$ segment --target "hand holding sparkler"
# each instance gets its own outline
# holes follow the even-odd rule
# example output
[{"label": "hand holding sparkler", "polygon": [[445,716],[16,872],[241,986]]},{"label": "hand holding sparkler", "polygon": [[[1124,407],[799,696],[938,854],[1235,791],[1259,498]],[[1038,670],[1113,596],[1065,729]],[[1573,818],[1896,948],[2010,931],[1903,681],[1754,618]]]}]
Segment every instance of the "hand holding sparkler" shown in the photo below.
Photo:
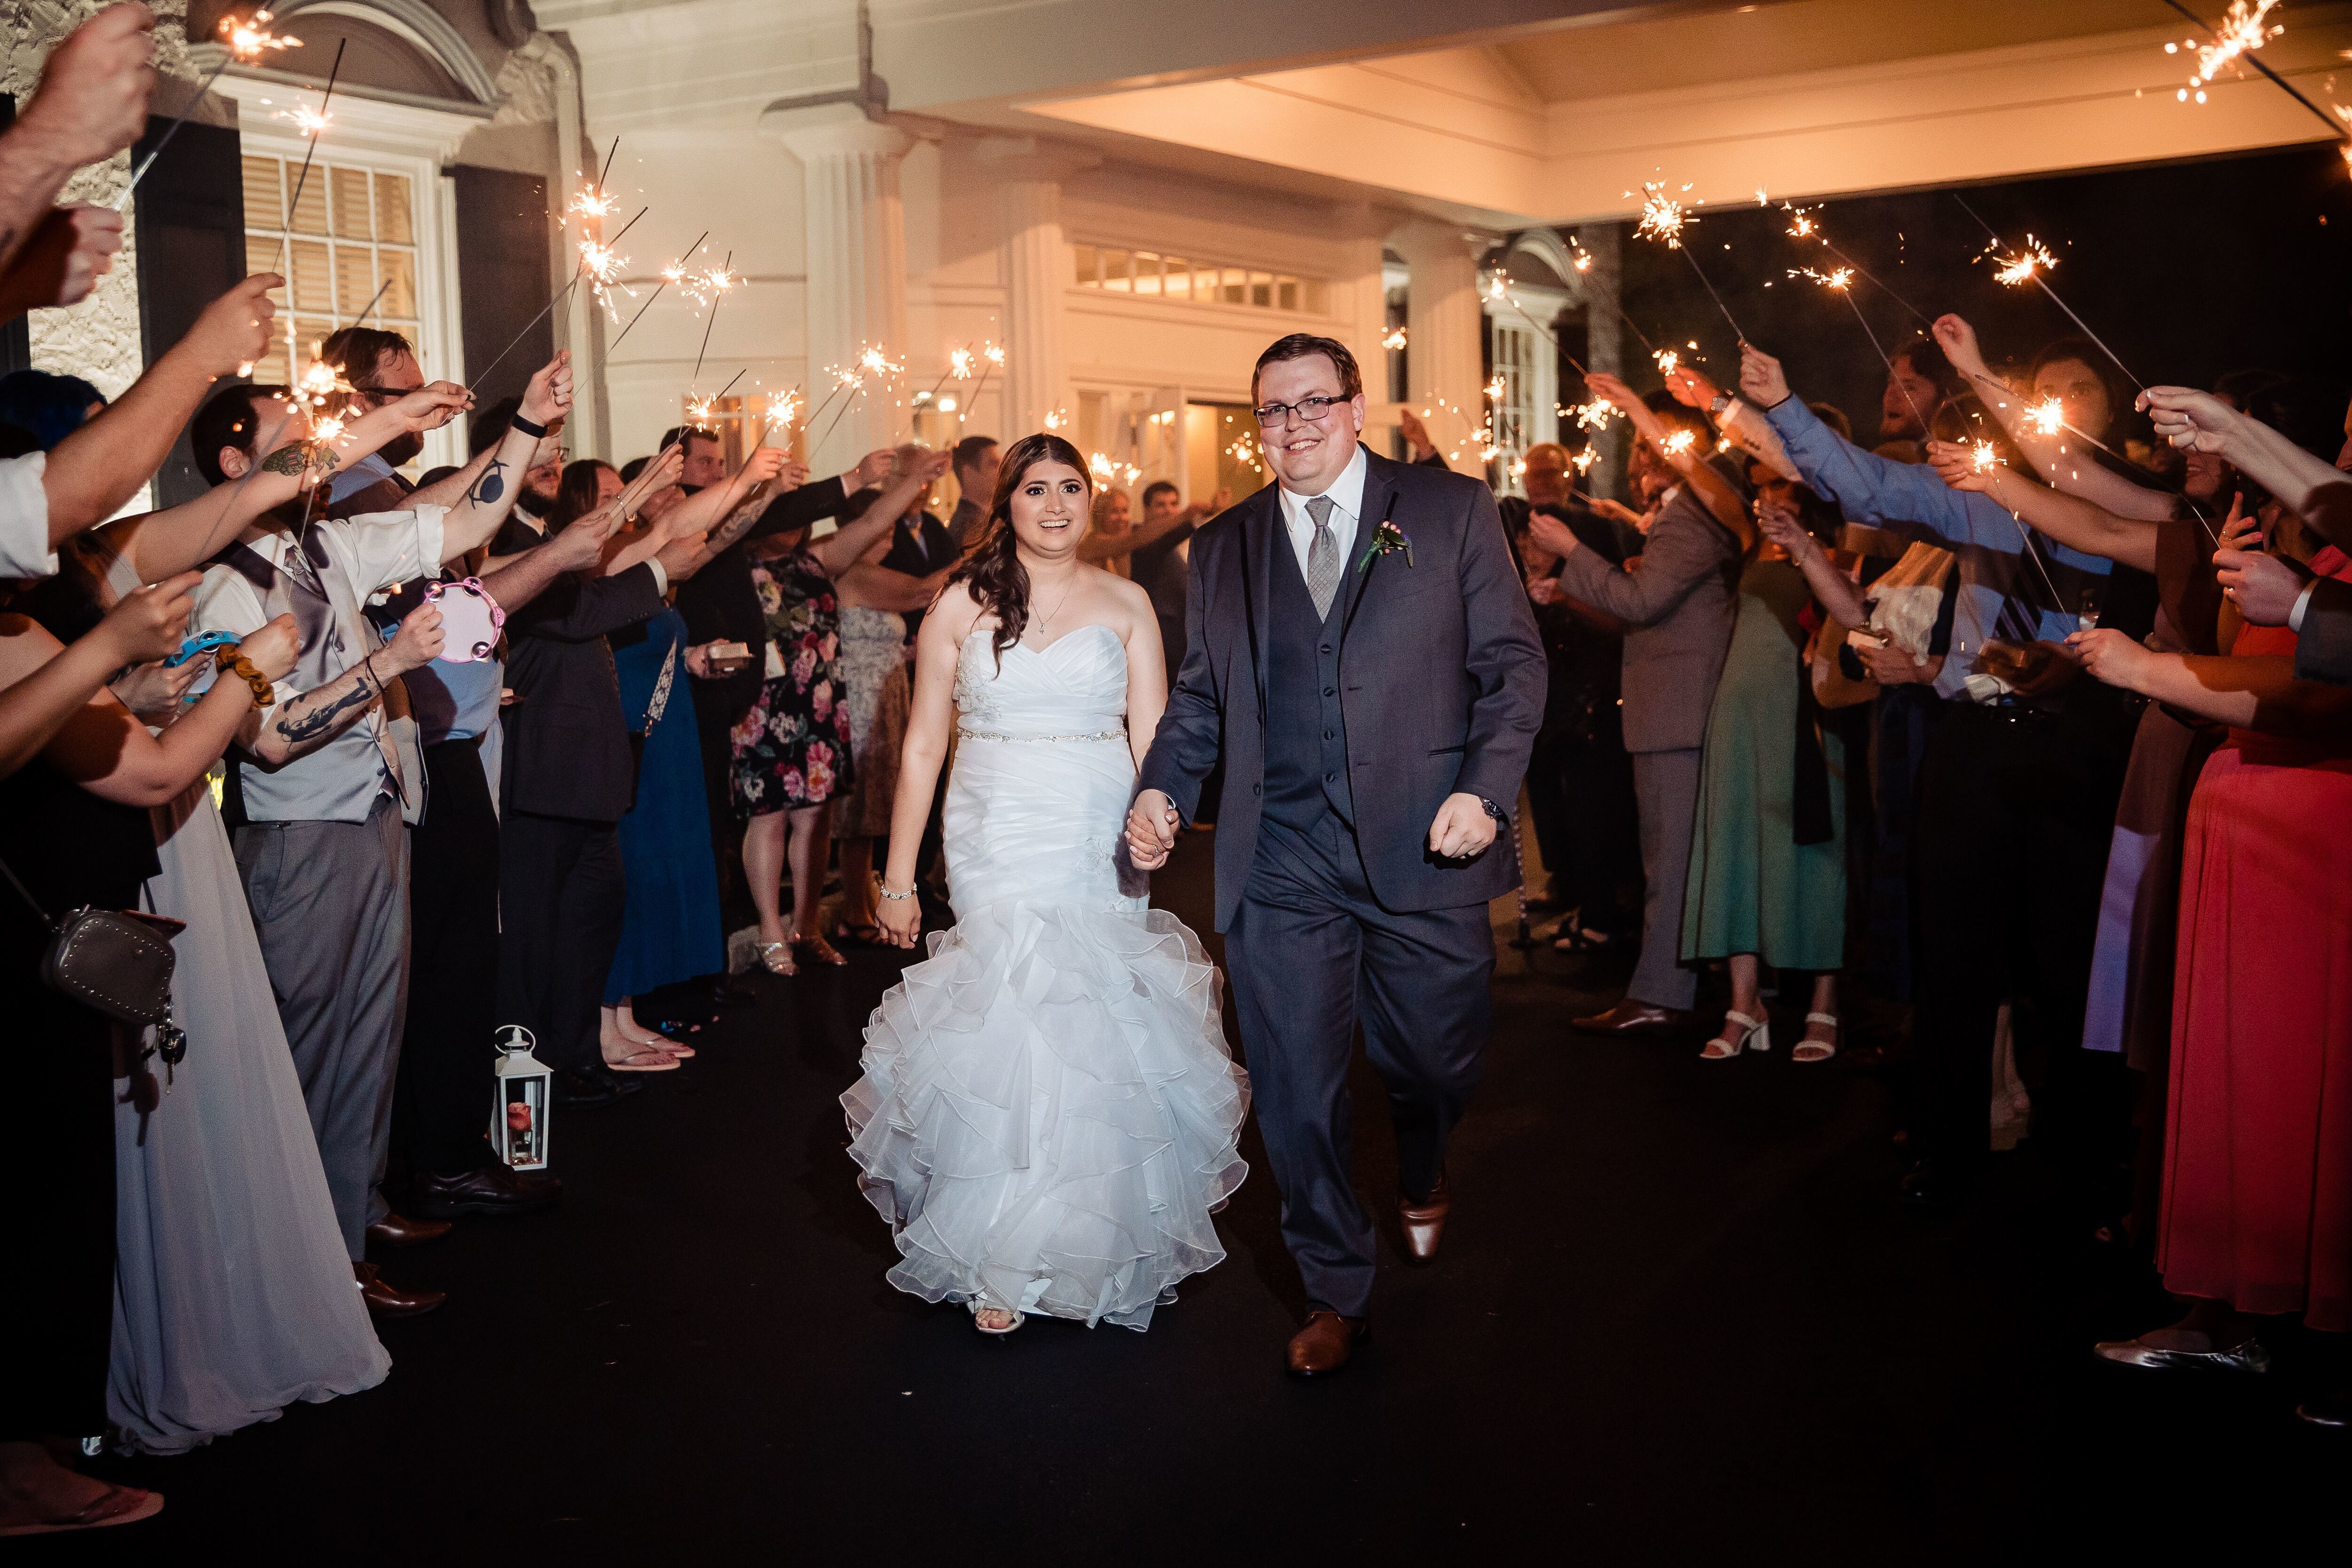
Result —
[{"label": "hand holding sparkler", "polygon": [[120,214],[102,207],[80,204],[53,208],[36,223],[25,243],[0,271],[0,320],[8,320],[31,309],[70,306],[88,297],[121,247],[123,222]]},{"label": "hand holding sparkler", "polygon": [[2245,416],[2209,393],[2191,388],[2166,385],[2145,389],[2136,400],[2135,407],[2149,415],[2157,435],[2179,449],[2230,457],[2240,446],[2246,422]]},{"label": "hand holding sparkler", "polygon": [[566,417],[573,403],[573,380],[569,350],[559,350],[552,359],[530,378],[519,402],[518,414],[532,424],[547,425]]},{"label": "hand holding sparkler", "polygon": [[1703,412],[1709,410],[1720,392],[1708,377],[1680,364],[1664,375],[1665,387],[1679,403]]},{"label": "hand holding sparkler", "polygon": [[1780,360],[1744,341],[1741,346],[1740,395],[1759,410],[1769,410],[1792,395]]},{"label": "hand holding sparkler", "polygon": [[276,307],[268,292],[284,285],[284,278],[274,272],[253,274],[212,301],[172,352],[187,355],[206,376],[215,379],[236,374],[268,351]]},{"label": "hand holding sparkler", "polygon": [[1964,377],[1979,384],[1991,378],[1974,329],[1965,319],[1954,312],[1937,317],[1931,326],[1931,336],[1955,371]]},{"label": "hand holding sparkler", "polygon": [[885,447],[870,452],[864,455],[845,481],[845,487],[853,490],[880,485],[891,476],[898,460],[895,449]]},{"label": "hand holding sparkler", "polygon": [[2002,492],[2009,484],[2026,482],[2000,459],[1995,444],[1988,440],[1967,444],[1930,439],[1925,449],[1928,462],[1947,486],[1955,490],[1985,494],[2006,504]]},{"label": "hand holding sparkler", "polygon": [[1400,434],[1412,448],[1415,462],[1424,462],[1436,452],[1436,447],[1421,418],[1410,407],[1400,411],[1399,426]]},{"label": "hand holding sparkler", "polygon": [[77,168],[106,160],[132,144],[144,129],[156,75],[152,65],[154,17],[146,5],[133,2],[107,6],[73,31],[53,51],[43,68],[38,89],[20,113],[9,139],[11,162],[24,161],[47,172],[54,168],[58,182]]},{"label": "hand holding sparkler", "polygon": [[2224,594],[2250,624],[2271,626],[2285,625],[2310,577],[2307,570],[2284,558],[2264,553],[2258,519],[2242,514],[2243,496],[2236,495],[2221,536],[2221,547],[2212,557]]}]

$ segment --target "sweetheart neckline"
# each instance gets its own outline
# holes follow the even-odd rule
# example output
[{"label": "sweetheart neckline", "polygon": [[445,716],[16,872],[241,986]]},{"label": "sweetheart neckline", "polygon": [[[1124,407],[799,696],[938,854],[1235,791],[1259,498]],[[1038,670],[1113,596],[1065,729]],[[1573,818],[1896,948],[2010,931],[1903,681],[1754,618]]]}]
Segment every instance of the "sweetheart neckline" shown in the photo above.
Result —
[{"label": "sweetheart neckline", "polygon": [[[1017,641],[1013,646],[1042,657],[1072,638],[1090,630],[1099,630],[1108,632],[1118,641],[1118,633],[1106,623],[1088,623],[1064,633],[1041,648],[1034,647],[1024,641]],[[967,646],[973,638],[985,635],[992,637],[994,628],[975,628],[964,640]]]}]

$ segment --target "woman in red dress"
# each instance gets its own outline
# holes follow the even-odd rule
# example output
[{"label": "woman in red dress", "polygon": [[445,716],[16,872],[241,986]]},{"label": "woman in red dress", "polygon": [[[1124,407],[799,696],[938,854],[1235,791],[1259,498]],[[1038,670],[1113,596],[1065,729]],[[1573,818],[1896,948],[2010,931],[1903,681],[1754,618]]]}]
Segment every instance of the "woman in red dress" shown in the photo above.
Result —
[{"label": "woman in red dress", "polygon": [[[2097,1347],[2104,1359],[2148,1369],[2200,1365],[2260,1373],[2271,1358],[2257,1335],[2258,1318],[2300,1312],[2311,1329],[2352,1332],[2352,836],[2341,829],[2352,817],[2352,690],[2293,679],[2295,632],[2225,616],[2223,657],[2155,653],[2116,632],[2090,631],[2074,639],[2095,676],[2230,727],[2228,741],[2205,763],[2192,800],[2184,842],[2167,1148],[2158,1260],[2167,1288],[2189,1301],[2189,1314],[2170,1326]],[[2309,562],[2317,573],[2352,580],[2352,560],[2329,546]],[[2237,538],[2234,514],[2224,543],[2250,547],[2262,536]]]}]

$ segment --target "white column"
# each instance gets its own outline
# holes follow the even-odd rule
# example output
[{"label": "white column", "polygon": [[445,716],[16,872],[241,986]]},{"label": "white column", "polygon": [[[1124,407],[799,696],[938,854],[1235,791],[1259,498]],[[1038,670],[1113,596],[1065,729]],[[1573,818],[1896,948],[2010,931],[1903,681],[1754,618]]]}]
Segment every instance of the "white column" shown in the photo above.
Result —
[{"label": "white column", "polygon": [[[1475,474],[1483,471],[1464,421],[1474,429],[1481,419],[1483,317],[1476,263],[1494,240],[1455,225],[1424,221],[1396,230],[1391,242],[1410,267],[1407,356],[1408,400],[1417,413],[1423,407],[1432,411],[1425,422],[1441,453],[1461,452],[1456,470]],[[1437,406],[1440,396],[1454,412]]]},{"label": "white column", "polygon": [[[898,165],[913,139],[898,128],[868,120],[849,105],[763,116],[761,130],[782,142],[803,164],[805,178],[806,384],[813,410],[830,392],[829,370],[855,366],[865,350],[877,348],[897,362],[907,351],[906,257]],[[907,423],[903,378],[867,374],[863,392],[847,392],[814,423],[808,461],[815,474],[839,473],[866,452],[901,438]]]},{"label": "white column", "polygon": [[[1005,351],[1000,429],[990,432],[1004,444],[1044,429],[1046,414],[1061,411],[1076,414],[1069,389],[1064,328],[1065,294],[1074,279],[1061,218],[1062,182],[1095,160],[1027,138],[990,138],[976,148],[979,163],[996,176],[1000,226],[999,267],[1005,302],[997,340]],[[979,410],[974,418],[1000,417]]]}]

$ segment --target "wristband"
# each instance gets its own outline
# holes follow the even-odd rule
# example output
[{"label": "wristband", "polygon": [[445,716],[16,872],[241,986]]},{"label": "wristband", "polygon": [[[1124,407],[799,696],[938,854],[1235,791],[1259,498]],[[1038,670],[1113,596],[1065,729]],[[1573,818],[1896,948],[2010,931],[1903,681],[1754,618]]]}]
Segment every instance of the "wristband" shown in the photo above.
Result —
[{"label": "wristband", "polygon": [[547,427],[530,420],[518,412],[509,419],[509,428],[522,433],[535,439],[543,438],[547,433]]}]

